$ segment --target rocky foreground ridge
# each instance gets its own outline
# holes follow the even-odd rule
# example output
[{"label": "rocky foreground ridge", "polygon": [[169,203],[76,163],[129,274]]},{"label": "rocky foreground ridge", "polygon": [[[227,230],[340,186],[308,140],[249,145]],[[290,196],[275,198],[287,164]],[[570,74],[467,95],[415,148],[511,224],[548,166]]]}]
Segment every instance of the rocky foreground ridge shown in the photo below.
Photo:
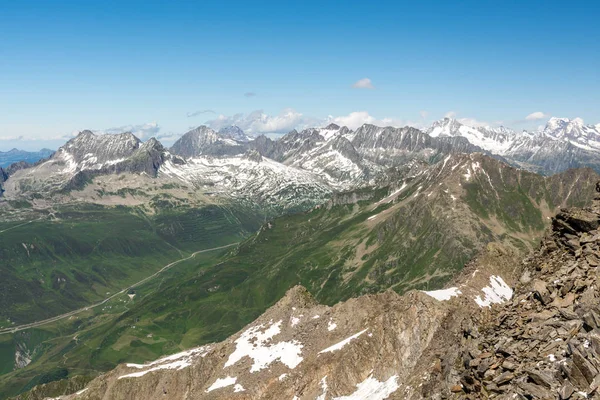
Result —
[{"label": "rocky foreground ridge", "polygon": [[563,399],[600,398],[600,303],[598,291],[600,275],[600,197],[592,207],[584,209],[564,209],[553,219],[552,228],[535,253],[522,262],[516,262],[510,250],[492,244],[457,277],[452,287],[432,292],[411,292],[402,297],[391,290],[382,294],[359,297],[331,307],[317,304],[303,287],[296,287],[257,320],[224,342],[199,347],[146,364],[125,364],[93,380],[86,388],[60,399],[302,399],[330,400],[335,399]]},{"label": "rocky foreground ridge", "polygon": [[[600,398],[600,294],[597,290],[600,286],[600,201],[597,197],[591,209],[564,209],[554,218],[551,233],[546,236],[537,252],[523,262],[521,275],[512,300],[471,321],[474,325],[463,325],[461,344],[454,352],[458,355],[444,374],[445,385],[434,385],[424,397],[436,397],[435,393],[446,387],[459,398],[477,399],[482,398],[513,399],[559,399]],[[450,397],[448,389],[443,392]]]}]

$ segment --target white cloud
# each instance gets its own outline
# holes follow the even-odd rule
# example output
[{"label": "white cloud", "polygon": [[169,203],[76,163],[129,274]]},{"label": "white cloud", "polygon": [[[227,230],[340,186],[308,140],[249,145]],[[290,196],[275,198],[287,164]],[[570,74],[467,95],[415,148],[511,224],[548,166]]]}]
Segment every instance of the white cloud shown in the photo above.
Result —
[{"label": "white cloud", "polygon": [[379,126],[388,126],[399,127],[408,125],[413,126],[419,126],[423,124],[419,122],[412,122],[395,118],[377,118],[371,115],[366,111],[360,111],[352,112],[347,115],[337,116],[329,116],[325,119],[321,119],[307,116],[292,109],[288,108],[283,110],[279,115],[269,115],[260,110],[247,114],[236,114],[232,116],[219,115],[216,119],[205,122],[207,125],[216,130],[233,125],[240,127],[245,132],[249,134],[287,133],[294,129],[299,130],[311,127],[324,126],[331,123],[335,123],[341,126],[346,126],[351,129],[355,129],[365,124],[371,124]]},{"label": "white cloud", "polygon": [[453,111],[451,111],[447,112],[444,116],[446,118],[455,118],[457,114]]},{"label": "white cloud", "polygon": [[100,133],[117,134],[126,132],[130,132],[136,136],[142,139],[151,138],[149,137],[157,136],[160,130],[160,126],[155,122],[150,122],[145,124],[133,125],[128,125],[106,129],[98,132]]},{"label": "white cloud", "polygon": [[427,111],[423,110],[421,111],[420,112],[420,116],[423,118],[427,118],[427,117],[429,113]]},{"label": "white cloud", "polygon": [[193,117],[204,114],[209,113],[216,114],[215,111],[208,109],[204,110],[200,110],[192,112],[189,112],[185,115],[188,117]]},{"label": "white cloud", "polygon": [[330,116],[328,122],[332,122],[338,125],[342,126],[346,126],[351,129],[355,129],[365,124],[375,124],[375,118],[371,116],[368,112],[364,111],[356,111],[358,112],[353,112],[345,116],[340,116],[336,117]]},{"label": "white cloud", "polygon": [[0,136],[0,141],[20,141],[27,140],[24,136],[20,135],[22,136]]},{"label": "white cloud", "polygon": [[344,116],[336,116],[338,117],[329,116],[326,123],[335,123],[341,126],[346,126],[351,129],[356,129],[365,124],[370,124],[383,127],[388,126],[396,127],[411,126],[418,126],[421,124],[396,118],[383,118],[379,119],[372,116],[366,111],[356,111]]},{"label": "white cloud", "polygon": [[374,89],[374,87],[372,84],[371,79],[367,78],[364,78],[359,80],[352,85],[352,87],[362,89]]},{"label": "white cloud", "polygon": [[294,129],[301,129],[312,126],[318,125],[321,121],[317,119],[306,116],[290,108],[287,108],[277,115],[268,115],[261,110],[257,110],[247,114],[238,113],[232,116],[219,115],[217,118],[206,122],[207,125],[216,130],[233,125],[240,127],[245,132],[250,134],[273,133],[286,133]]},{"label": "white cloud", "polygon": [[482,127],[491,126],[491,124],[487,122],[477,120],[477,119],[465,117],[466,118],[457,118],[457,121],[464,125],[466,125],[472,127]]},{"label": "white cloud", "polygon": [[[467,126],[474,127],[483,127],[493,125],[487,122],[478,120],[474,118],[468,117],[458,117],[458,114],[454,111],[448,111],[444,116],[445,118],[456,119],[460,123]],[[495,123],[494,125],[497,125],[501,123],[501,121],[497,121],[500,123]]]},{"label": "white cloud", "polygon": [[525,117],[525,120],[529,121],[533,121],[543,119],[548,117],[550,116],[544,113],[545,112],[537,111],[539,112],[534,112],[530,114]]}]

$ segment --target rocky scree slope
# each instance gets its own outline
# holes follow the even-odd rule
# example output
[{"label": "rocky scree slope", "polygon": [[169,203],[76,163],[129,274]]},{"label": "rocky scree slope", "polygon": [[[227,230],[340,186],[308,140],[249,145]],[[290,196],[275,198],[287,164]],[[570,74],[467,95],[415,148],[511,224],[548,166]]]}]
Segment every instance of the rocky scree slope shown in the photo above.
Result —
[{"label": "rocky scree slope", "polygon": [[553,220],[551,232],[544,238],[538,250],[522,263],[518,272],[520,276],[511,301],[471,318],[459,317],[455,332],[448,330],[445,349],[439,348],[425,363],[429,368],[437,362],[442,367],[418,384],[423,389],[410,398],[424,398],[569,399],[600,398],[600,297],[597,292],[600,284],[600,198],[596,198],[593,207],[584,209],[563,209]]}]

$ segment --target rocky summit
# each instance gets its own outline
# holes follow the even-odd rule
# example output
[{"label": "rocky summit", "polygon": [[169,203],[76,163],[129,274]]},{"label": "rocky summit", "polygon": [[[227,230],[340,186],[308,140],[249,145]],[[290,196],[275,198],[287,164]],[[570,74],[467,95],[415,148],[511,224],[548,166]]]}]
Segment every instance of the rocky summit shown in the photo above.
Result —
[{"label": "rocky summit", "polygon": [[521,275],[512,301],[483,315],[476,330],[464,330],[460,355],[446,374],[452,384],[444,392],[458,392],[460,398],[539,399],[559,399],[600,398],[600,300],[598,294],[600,283],[600,230],[600,199],[597,198],[593,207],[588,209],[563,209],[553,221],[552,231],[543,241],[538,251],[523,263]]},{"label": "rocky summit", "polygon": [[460,329],[453,333],[456,345],[431,357],[431,362],[439,362],[443,367],[434,376],[422,382],[422,391],[412,398],[452,398],[475,399],[486,398],[509,399],[567,399],[600,398],[600,300],[598,294],[600,267],[600,198],[596,197],[593,207],[584,209],[572,208],[562,210],[553,220],[551,232],[543,239],[538,250],[525,260],[517,270],[519,277],[511,301],[493,307],[488,311],[462,320]]}]

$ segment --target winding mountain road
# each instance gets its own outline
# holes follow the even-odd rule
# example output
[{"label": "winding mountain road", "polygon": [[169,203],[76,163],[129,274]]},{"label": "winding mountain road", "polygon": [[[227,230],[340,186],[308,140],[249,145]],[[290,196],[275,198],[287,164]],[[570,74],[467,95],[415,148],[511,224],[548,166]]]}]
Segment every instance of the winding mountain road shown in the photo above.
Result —
[{"label": "winding mountain road", "polygon": [[79,313],[104,304],[115,297],[122,294],[130,289],[138,286],[148,281],[174,266],[180,263],[193,258],[198,254],[213,251],[230,247],[239,244],[239,242],[235,242],[227,245],[196,251],[189,256],[178,260],[166,265],[158,271],[151,275],[129,286],[99,302],[53,317],[44,320],[7,328],[0,329],[0,335],[14,333],[23,330],[41,326],[61,320],[70,317]]}]

